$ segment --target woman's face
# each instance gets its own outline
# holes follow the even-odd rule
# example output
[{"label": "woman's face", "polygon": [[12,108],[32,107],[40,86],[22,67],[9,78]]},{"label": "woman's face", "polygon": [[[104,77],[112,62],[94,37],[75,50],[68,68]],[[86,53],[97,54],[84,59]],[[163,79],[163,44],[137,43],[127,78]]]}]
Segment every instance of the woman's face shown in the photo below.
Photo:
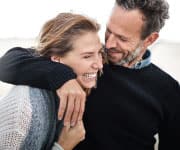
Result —
[{"label": "woman's face", "polygon": [[96,85],[97,76],[98,70],[102,69],[103,66],[102,61],[102,51],[103,51],[101,42],[100,41],[98,34],[94,32],[87,32],[82,35],[78,36],[73,42],[73,50],[67,53],[64,57],[60,57],[60,62],[67,65],[71,67],[77,75],[77,79],[83,88],[91,88]]}]

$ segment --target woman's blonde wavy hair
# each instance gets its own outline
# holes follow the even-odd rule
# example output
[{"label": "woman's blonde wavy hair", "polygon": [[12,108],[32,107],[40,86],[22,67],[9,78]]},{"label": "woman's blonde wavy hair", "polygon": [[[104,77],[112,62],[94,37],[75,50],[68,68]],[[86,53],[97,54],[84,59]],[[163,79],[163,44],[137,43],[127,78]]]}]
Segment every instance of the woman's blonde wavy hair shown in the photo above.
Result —
[{"label": "woman's blonde wavy hair", "polygon": [[[48,57],[49,58],[53,55],[58,55],[62,57],[66,55],[69,51],[73,50],[73,41],[80,36],[88,32],[98,32],[100,28],[100,26],[96,21],[85,16],[79,14],[69,13],[60,13],[54,18],[46,22],[42,28],[40,32],[39,37],[37,48],[36,48],[38,52],[42,56]],[[85,89],[86,93],[88,94],[90,93],[90,89]]]}]

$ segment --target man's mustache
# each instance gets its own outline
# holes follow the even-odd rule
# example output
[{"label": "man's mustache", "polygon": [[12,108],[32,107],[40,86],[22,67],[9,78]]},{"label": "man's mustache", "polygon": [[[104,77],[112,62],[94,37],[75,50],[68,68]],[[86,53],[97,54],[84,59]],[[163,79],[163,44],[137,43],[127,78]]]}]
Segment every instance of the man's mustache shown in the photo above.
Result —
[{"label": "man's mustache", "polygon": [[111,48],[109,49],[105,48],[105,52],[108,53],[108,51],[119,53],[122,53],[114,48]]}]

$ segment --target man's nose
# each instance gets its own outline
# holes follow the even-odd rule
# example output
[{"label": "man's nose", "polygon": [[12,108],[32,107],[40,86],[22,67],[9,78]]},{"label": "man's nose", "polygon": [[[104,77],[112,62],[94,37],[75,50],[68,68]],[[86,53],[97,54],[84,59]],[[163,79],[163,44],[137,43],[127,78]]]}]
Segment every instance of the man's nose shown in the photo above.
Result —
[{"label": "man's nose", "polygon": [[115,35],[112,33],[107,37],[106,43],[105,44],[107,49],[116,48],[116,46],[117,44]]}]

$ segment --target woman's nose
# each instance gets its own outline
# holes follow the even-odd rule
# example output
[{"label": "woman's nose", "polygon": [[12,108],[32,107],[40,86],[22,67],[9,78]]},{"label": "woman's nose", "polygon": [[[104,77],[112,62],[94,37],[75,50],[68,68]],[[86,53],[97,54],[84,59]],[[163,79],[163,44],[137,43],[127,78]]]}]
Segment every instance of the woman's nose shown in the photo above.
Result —
[{"label": "woman's nose", "polygon": [[97,68],[98,70],[103,68],[102,57],[98,57],[94,63],[93,62],[93,66],[96,70]]}]

